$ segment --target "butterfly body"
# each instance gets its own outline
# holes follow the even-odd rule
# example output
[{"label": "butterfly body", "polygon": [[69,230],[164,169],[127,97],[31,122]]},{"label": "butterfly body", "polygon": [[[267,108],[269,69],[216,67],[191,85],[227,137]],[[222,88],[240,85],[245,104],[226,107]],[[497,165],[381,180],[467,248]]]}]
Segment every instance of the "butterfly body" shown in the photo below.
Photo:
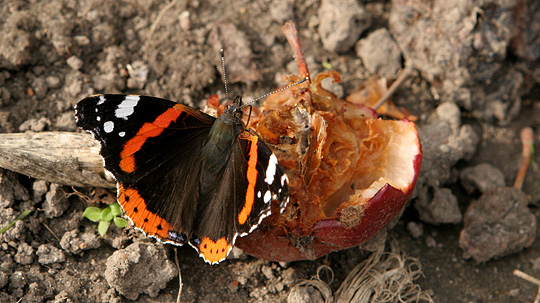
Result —
[{"label": "butterfly body", "polygon": [[158,98],[132,95],[99,95],[83,99],[76,105],[76,118],[78,126],[90,132],[100,143],[106,169],[112,173],[118,183],[118,200],[133,224],[147,234],[164,242],[179,245],[190,243],[208,263],[215,264],[226,258],[238,236],[246,235],[255,229],[262,220],[271,213],[271,201],[278,201],[282,212],[288,201],[288,180],[278,163],[276,157],[264,142],[255,134],[247,129],[242,121],[242,101],[238,98],[228,106],[222,115],[216,118],[184,105]]}]

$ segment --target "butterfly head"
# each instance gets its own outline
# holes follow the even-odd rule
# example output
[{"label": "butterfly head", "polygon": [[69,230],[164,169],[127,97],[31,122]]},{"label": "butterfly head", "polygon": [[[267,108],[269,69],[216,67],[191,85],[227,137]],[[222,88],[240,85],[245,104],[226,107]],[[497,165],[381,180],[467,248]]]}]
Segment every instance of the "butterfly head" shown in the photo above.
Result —
[{"label": "butterfly head", "polygon": [[243,117],[243,113],[242,108],[244,107],[243,105],[242,98],[241,96],[237,96],[232,103],[228,104],[225,109],[225,110],[222,116],[226,116],[222,118],[224,118],[228,120],[241,121]]}]

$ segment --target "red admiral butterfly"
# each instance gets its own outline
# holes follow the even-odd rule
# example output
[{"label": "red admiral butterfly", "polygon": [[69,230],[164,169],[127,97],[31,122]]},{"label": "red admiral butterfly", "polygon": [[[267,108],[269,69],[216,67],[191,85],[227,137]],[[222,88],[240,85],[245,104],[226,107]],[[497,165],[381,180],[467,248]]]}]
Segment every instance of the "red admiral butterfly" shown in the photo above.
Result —
[{"label": "red admiral butterfly", "polygon": [[253,231],[263,219],[271,214],[271,201],[278,200],[280,211],[284,210],[289,200],[288,179],[271,150],[254,132],[247,129],[242,120],[242,101],[238,96],[217,119],[190,107],[167,100],[153,97],[133,95],[97,95],[83,99],[75,107],[77,126],[92,133],[100,143],[105,168],[113,174],[117,182],[118,201],[134,225],[148,235],[164,242],[179,245],[190,243],[209,264],[217,264],[227,257],[237,237],[246,235]]}]

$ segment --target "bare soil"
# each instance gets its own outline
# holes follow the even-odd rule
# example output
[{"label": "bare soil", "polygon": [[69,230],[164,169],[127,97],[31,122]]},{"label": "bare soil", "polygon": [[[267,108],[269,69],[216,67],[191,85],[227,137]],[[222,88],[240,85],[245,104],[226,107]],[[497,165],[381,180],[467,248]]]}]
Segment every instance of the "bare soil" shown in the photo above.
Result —
[{"label": "bare soil", "polygon": [[[442,4],[384,0],[356,2],[366,10],[350,25],[345,17],[327,25],[328,11],[344,14],[330,5],[323,9],[319,1],[209,1],[155,0],[127,1],[17,0],[0,3],[0,133],[12,133],[30,131],[76,131],[73,106],[84,97],[98,93],[136,93],[176,100],[199,108],[212,93],[224,97],[218,49],[223,46],[227,49],[231,95],[242,94],[246,100],[265,94],[282,85],[280,76],[297,72],[292,53],[280,29],[286,19],[295,19],[311,73],[333,68],[341,73],[343,82],[331,88],[337,94],[349,95],[369,77],[379,73],[393,81],[409,60],[415,69],[390,99],[417,116],[425,157],[417,188],[402,217],[388,235],[403,252],[421,261],[424,276],[416,282],[438,302],[533,302],[539,287],[512,275],[515,268],[540,278],[540,240],[531,238],[528,246],[480,264],[469,258],[458,242],[465,223],[460,219],[471,203],[480,198],[481,192],[466,192],[459,176],[465,168],[486,162],[502,173],[505,186],[512,186],[521,161],[520,130],[532,126],[538,143],[540,120],[540,67],[538,59],[539,39],[533,33],[540,9],[536,1],[479,1],[447,7]],[[0,302],[130,302],[111,287],[105,277],[107,260],[115,251],[135,242],[150,241],[131,229],[123,231],[113,226],[104,238],[97,237],[97,225],[81,217],[86,205],[78,196],[63,197],[63,193],[73,191],[0,169],[0,227],[4,226],[24,210],[34,210],[32,214],[0,237]],[[284,302],[296,282],[313,277],[321,264],[329,265],[336,275],[332,287],[336,290],[349,271],[369,254],[355,247],[317,259],[280,264],[242,255],[215,266],[206,265],[189,246],[177,251],[182,275],[182,302]],[[527,210],[540,219],[540,170],[530,167],[522,190],[529,197]],[[435,132],[445,116],[433,115],[437,107],[446,102],[457,105],[458,128]],[[178,289],[178,278],[172,278],[154,298],[142,293],[137,302],[175,302]],[[369,35],[380,29],[387,29],[403,56],[392,62],[382,41],[368,39]],[[435,215],[434,195],[446,187],[457,200],[455,210]],[[350,46],[336,49],[327,39],[340,39],[337,32],[352,35]],[[81,250],[62,244],[66,233],[75,231],[71,237],[81,243]],[[361,53],[355,41],[363,41],[375,50],[366,55]],[[384,68],[376,66],[381,59],[368,56],[380,49]],[[173,263],[175,250],[165,245],[166,256]],[[524,27],[510,12],[529,18]],[[137,283],[145,278],[133,275],[122,278]],[[92,188],[76,189],[91,196]],[[365,28],[358,34],[350,33],[357,27]],[[325,33],[321,27],[336,29]]]}]

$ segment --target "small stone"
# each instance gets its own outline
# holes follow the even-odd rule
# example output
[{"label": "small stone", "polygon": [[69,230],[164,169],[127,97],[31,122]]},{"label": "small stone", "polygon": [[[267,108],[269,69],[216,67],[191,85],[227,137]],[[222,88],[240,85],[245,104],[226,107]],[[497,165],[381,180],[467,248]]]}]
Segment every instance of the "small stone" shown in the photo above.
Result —
[{"label": "small stone", "polygon": [[462,170],[460,174],[460,180],[462,185],[466,191],[470,194],[474,193],[475,191],[479,191],[481,193],[486,193],[500,187],[505,187],[505,181],[504,174],[497,168],[487,163],[483,163],[473,167],[468,167]]},{"label": "small stone", "polygon": [[247,256],[242,249],[238,248],[235,246],[233,246],[233,247],[227,258],[230,259],[239,259],[243,260],[247,258]]},{"label": "small stone", "polygon": [[275,277],[275,276],[271,267],[265,265],[263,266],[262,266],[261,270],[264,276],[269,280],[274,279]]},{"label": "small stone", "polygon": [[10,102],[11,104],[11,94],[7,88],[3,87],[1,87],[0,90],[0,106],[4,106],[9,104]]},{"label": "small stone", "polygon": [[294,19],[294,1],[290,0],[273,0],[270,6],[270,14],[274,21],[280,24],[282,24],[286,21]]},{"label": "small stone", "polygon": [[100,247],[100,242],[98,237],[93,233],[88,232],[86,233],[80,234],[78,230],[74,230],[64,233],[60,242],[61,247],[67,252],[75,254],[81,254],[83,251]]},{"label": "small stone", "polygon": [[413,238],[417,239],[421,237],[423,234],[423,226],[421,223],[417,223],[413,221],[410,221],[407,225],[406,227],[409,232]]},{"label": "small stone", "polygon": [[369,34],[368,37],[357,42],[356,47],[356,55],[362,59],[364,65],[368,71],[379,76],[388,78],[396,76],[397,73],[401,67],[401,53],[397,44],[393,39],[389,31],[384,27]]},{"label": "small stone", "polygon": [[32,82],[32,89],[33,89],[38,100],[44,99],[47,94],[48,90],[48,89],[45,78],[40,77],[36,77]]},{"label": "small stone", "polygon": [[68,58],[66,62],[73,70],[79,70],[81,69],[83,65],[83,61],[79,58],[75,56],[72,56]]},{"label": "small stone", "polygon": [[60,263],[65,261],[65,255],[63,251],[62,250],[55,247],[51,244],[43,244],[38,247],[38,249],[36,253],[38,256],[38,262],[41,264],[47,264]]},{"label": "small stone", "polygon": [[70,111],[64,113],[57,117],[57,119],[55,125],[56,129],[60,130],[61,131],[75,131],[77,128],[75,119],[73,119],[73,113]]},{"label": "small stone", "polygon": [[136,61],[131,64],[126,65],[129,77],[127,80],[127,84],[128,88],[137,89],[142,89],[147,81],[149,70],[148,66],[144,62],[140,61]]},{"label": "small stone", "polygon": [[28,265],[33,263],[34,255],[34,251],[32,247],[26,243],[20,243],[18,246],[17,252],[14,259],[18,263],[24,265]]},{"label": "small stone", "polygon": [[61,81],[59,77],[53,76],[47,76],[45,79],[45,81],[48,87],[54,89],[59,88],[61,85]]},{"label": "small stone", "polygon": [[27,285],[27,279],[24,273],[20,271],[15,271],[17,272],[12,273],[9,278],[9,288],[12,289],[20,289]]},{"label": "small stone", "polygon": [[81,46],[85,46],[90,44],[90,39],[87,37],[83,35],[76,35],[78,36],[74,36],[73,38],[78,45]]},{"label": "small stone", "polygon": [[518,297],[520,293],[520,289],[518,288],[513,288],[515,289],[511,289],[508,294],[509,297]]},{"label": "small stone", "polygon": [[9,279],[7,274],[1,271],[0,272],[0,289],[4,288],[8,283]]},{"label": "small stone", "polygon": [[54,184],[54,183],[50,185],[50,189],[47,193],[45,197],[45,201],[42,206],[44,214],[47,218],[52,218],[61,216],[69,207],[69,202],[67,198],[65,193],[62,188],[59,184]]},{"label": "small stone", "polygon": [[540,257],[538,258],[537,258],[533,260],[531,260],[532,265],[532,269],[536,271],[540,271]]},{"label": "small stone", "polygon": [[291,267],[282,271],[281,274],[282,281],[285,286],[290,287],[295,283],[298,278],[298,274],[296,270],[295,269]]},{"label": "small stone", "polygon": [[48,189],[47,182],[43,180],[37,180],[33,183],[32,187],[33,191],[33,200],[36,202],[42,201],[44,195],[47,193]]},{"label": "small stone", "polygon": [[371,15],[355,0],[342,0],[340,1],[323,1],[318,11],[318,18],[320,22],[318,29],[324,48],[331,51],[342,52],[349,50],[356,42],[361,34],[371,25]]},{"label": "small stone", "polygon": [[479,200],[473,201],[467,210],[464,217],[464,227],[460,234],[459,244],[466,254],[472,256],[477,263],[485,262],[493,258],[501,257],[519,251],[531,245],[535,239],[537,228],[537,220],[535,216],[528,207],[528,198],[524,193],[517,189],[513,188],[502,187],[481,196]]},{"label": "small stone", "polygon": [[428,205],[415,204],[415,208],[418,210],[421,220],[433,224],[440,224],[451,223],[456,224],[461,222],[462,216],[457,199],[448,188],[435,189],[434,197]]},{"label": "small stone", "polygon": [[185,31],[189,30],[191,27],[190,12],[188,11],[183,11],[179,16],[179,20],[180,28]]},{"label": "small stone", "polygon": [[30,130],[30,131],[39,132],[45,130],[50,124],[51,126],[51,121],[46,117],[42,117],[38,119],[36,119],[32,118],[27,120],[20,125],[19,128],[20,131],[23,132]]},{"label": "small stone", "polygon": [[134,243],[126,248],[115,252],[107,259],[107,267],[105,273],[105,278],[111,287],[130,300],[136,300],[141,293],[145,293],[152,297],[156,297],[161,289],[165,288],[168,282],[172,279],[177,276],[177,270],[173,263],[167,257],[166,252],[162,245],[157,245],[149,243]]},{"label": "small stone", "polygon": [[[29,199],[29,195],[26,189],[19,181],[19,177],[16,173],[9,171],[4,170],[0,168],[0,208],[9,208],[16,201],[25,201]],[[0,216],[0,222],[4,221]],[[5,214],[0,213],[1,216]]]},{"label": "small stone", "polygon": [[16,28],[10,28],[7,26],[3,27],[0,33],[0,51],[0,69],[6,68],[9,69],[17,69],[24,65],[29,64],[32,59],[32,42],[33,38],[30,33]]},{"label": "small stone", "polygon": [[426,236],[425,241],[426,246],[432,248],[433,248],[437,247],[437,243],[435,239],[431,236]]}]

